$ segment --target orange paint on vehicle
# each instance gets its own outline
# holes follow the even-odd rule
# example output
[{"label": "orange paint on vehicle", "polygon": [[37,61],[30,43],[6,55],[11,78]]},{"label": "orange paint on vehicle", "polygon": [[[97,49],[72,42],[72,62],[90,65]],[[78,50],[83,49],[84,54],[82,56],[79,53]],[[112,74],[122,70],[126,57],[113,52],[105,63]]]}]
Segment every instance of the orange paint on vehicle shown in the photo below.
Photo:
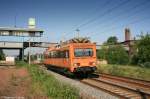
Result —
[{"label": "orange paint on vehicle", "polygon": [[[51,65],[55,67],[65,68],[69,70],[70,72],[74,72],[76,68],[78,68],[83,67],[81,68],[88,67],[96,67],[96,44],[90,43],[67,43],[69,44],[62,45],[59,47],[48,48],[44,53],[45,55],[44,64],[47,65]],[[81,56],[82,57],[78,56],[78,58],[75,53],[75,49],[76,51],[77,49],[77,54],[84,54],[84,50],[88,50],[85,52],[88,54],[92,54],[88,56],[89,55]],[[58,57],[53,56],[53,54],[58,54],[58,56],[56,55]],[[79,50],[80,53],[78,53]],[[65,54],[64,56],[62,55]],[[59,55],[60,53],[60,57]]]}]

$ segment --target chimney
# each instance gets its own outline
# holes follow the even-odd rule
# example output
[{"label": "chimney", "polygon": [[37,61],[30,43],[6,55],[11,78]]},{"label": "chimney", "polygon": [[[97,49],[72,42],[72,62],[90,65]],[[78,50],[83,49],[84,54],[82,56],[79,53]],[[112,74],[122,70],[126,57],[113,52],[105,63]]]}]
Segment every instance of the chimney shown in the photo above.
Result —
[{"label": "chimney", "polygon": [[126,41],[130,40],[131,32],[130,34],[130,29],[129,28],[125,28],[125,41]]}]

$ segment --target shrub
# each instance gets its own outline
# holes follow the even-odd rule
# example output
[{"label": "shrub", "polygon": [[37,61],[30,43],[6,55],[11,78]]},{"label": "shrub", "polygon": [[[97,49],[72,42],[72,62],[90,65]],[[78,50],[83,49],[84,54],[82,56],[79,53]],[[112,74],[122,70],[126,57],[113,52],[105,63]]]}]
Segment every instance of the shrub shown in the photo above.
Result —
[{"label": "shrub", "polygon": [[118,40],[117,37],[113,36],[111,37],[108,38],[108,39],[99,50],[97,54],[97,56],[99,59],[103,59],[107,60],[109,64],[128,64],[129,62],[129,58],[128,54],[124,48],[124,47],[120,45],[116,45],[118,41],[116,40]]},{"label": "shrub", "polygon": [[102,47],[98,52],[97,55],[99,59],[106,59],[107,60],[109,64],[128,64],[129,62],[129,57],[126,51],[122,46],[118,45],[112,45],[114,46],[110,46],[107,48]]},{"label": "shrub", "polygon": [[150,68],[150,62],[146,62],[145,61],[144,66]]},{"label": "shrub", "polygon": [[128,64],[129,60],[129,57],[127,53],[123,47],[119,45],[115,45],[117,46],[111,46],[109,47],[107,52],[106,59],[107,59],[109,64]]},{"label": "shrub", "polygon": [[97,54],[97,58],[100,59],[106,59],[106,53],[108,48],[107,48],[104,46],[102,46],[102,48],[98,50]]},{"label": "shrub", "polygon": [[135,65],[137,65],[139,59],[137,55],[136,54],[132,56],[131,59],[130,64]]},{"label": "shrub", "polygon": [[137,54],[139,59],[138,60],[139,65],[140,64],[144,64],[142,65],[147,67],[148,63],[149,65],[150,59],[150,34],[148,34],[144,36],[141,36],[141,38],[138,43],[137,45],[138,49],[138,53]]}]

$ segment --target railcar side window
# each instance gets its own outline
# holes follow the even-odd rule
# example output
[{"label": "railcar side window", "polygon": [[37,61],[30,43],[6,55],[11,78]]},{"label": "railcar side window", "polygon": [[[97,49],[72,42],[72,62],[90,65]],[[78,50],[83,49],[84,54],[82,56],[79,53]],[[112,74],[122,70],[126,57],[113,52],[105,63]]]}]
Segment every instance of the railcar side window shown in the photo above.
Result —
[{"label": "railcar side window", "polygon": [[60,54],[60,58],[62,58],[66,55],[64,55],[64,51],[61,51]]},{"label": "railcar side window", "polygon": [[93,52],[92,48],[83,49],[79,48],[76,48],[74,52],[75,57],[80,57],[89,56],[93,56]]},{"label": "railcar side window", "polygon": [[63,51],[53,51],[49,52],[48,58],[69,58],[69,51],[67,50]]},{"label": "railcar side window", "polygon": [[51,58],[52,57],[51,52],[49,52],[48,57],[49,58]]}]

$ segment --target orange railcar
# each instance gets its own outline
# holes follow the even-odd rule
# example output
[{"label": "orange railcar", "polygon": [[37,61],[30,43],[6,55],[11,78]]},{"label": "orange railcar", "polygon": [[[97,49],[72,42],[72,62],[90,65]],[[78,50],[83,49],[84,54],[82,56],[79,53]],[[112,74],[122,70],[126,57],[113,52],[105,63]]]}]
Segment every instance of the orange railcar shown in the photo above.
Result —
[{"label": "orange railcar", "polygon": [[45,65],[54,67],[65,70],[65,71],[67,70],[73,73],[93,73],[96,69],[96,44],[92,43],[88,42],[90,43],[70,43],[64,44],[51,48],[47,49],[45,53],[45,57],[44,62]]}]

